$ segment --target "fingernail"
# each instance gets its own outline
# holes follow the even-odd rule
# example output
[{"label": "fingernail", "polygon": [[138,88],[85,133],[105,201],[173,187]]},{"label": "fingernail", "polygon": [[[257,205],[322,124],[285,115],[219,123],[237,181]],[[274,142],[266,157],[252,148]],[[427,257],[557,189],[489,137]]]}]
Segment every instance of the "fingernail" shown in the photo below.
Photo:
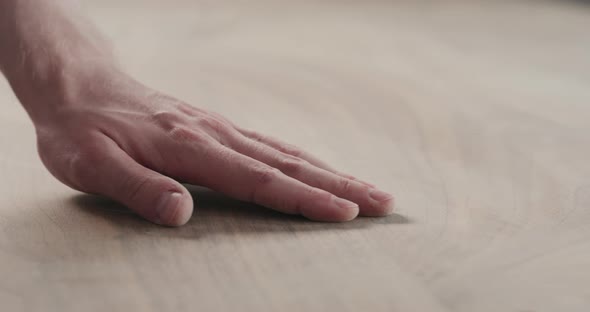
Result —
[{"label": "fingernail", "polygon": [[182,197],[182,194],[178,192],[164,192],[161,196],[157,203],[156,207],[156,211],[155,222],[159,224],[166,224],[170,223],[177,213],[178,206],[179,202]]},{"label": "fingernail", "polygon": [[393,195],[390,194],[376,189],[372,190],[371,190],[369,194],[371,198],[372,199],[378,202],[384,202],[393,199]]},{"label": "fingernail", "polygon": [[357,215],[359,211],[359,206],[356,204],[347,200],[341,198],[335,197],[334,199],[334,203],[343,210],[347,211],[349,214],[346,219],[352,219],[357,216]]}]

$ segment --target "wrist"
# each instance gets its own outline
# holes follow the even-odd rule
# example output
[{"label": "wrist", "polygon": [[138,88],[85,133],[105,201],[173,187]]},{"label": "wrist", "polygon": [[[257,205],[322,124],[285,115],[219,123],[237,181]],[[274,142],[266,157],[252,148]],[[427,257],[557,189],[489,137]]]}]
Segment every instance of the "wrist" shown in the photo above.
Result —
[{"label": "wrist", "polygon": [[0,68],[11,85],[15,93],[35,123],[37,117],[46,115],[77,98],[96,80],[116,70],[109,45],[92,26],[89,22],[79,15],[77,8],[77,1],[69,0],[52,1],[44,0],[9,0],[0,2]]},{"label": "wrist", "polygon": [[106,84],[117,75],[123,75],[113,62],[100,58],[89,58],[87,54],[85,58],[75,60],[71,58],[65,62],[53,63],[40,69],[33,69],[29,68],[15,71],[6,75],[17,97],[35,124],[56,114],[61,110],[70,106],[77,105],[84,102],[84,99],[89,99],[96,86]]}]

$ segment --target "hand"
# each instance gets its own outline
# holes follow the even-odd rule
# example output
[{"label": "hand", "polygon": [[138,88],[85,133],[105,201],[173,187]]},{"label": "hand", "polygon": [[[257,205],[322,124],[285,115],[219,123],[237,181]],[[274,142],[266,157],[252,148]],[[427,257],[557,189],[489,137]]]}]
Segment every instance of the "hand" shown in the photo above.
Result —
[{"label": "hand", "polygon": [[37,128],[39,153],[44,164],[54,176],[67,185],[83,192],[99,194],[115,199],[145,218],[159,224],[175,226],[185,224],[192,214],[193,204],[190,194],[178,181],[204,186],[244,201],[250,201],[289,214],[299,214],[313,220],[326,221],[345,221],[353,219],[359,214],[367,216],[382,216],[391,212],[393,203],[392,196],[377,189],[372,185],[336,171],[306,152],[267,136],[238,127],[220,115],[194,107],[150,89],[121,73],[111,72],[106,75],[93,75],[92,87],[84,87],[83,78],[77,80],[76,92],[69,92],[70,98],[60,98],[60,109],[34,120]]},{"label": "hand", "polygon": [[160,224],[183,225],[192,215],[193,203],[189,193],[178,181],[201,185],[240,199],[254,202],[285,213],[300,214],[310,219],[326,221],[343,221],[353,219],[358,214],[376,216],[387,214],[392,210],[392,197],[368,184],[337,172],[307,153],[277,140],[236,126],[219,115],[196,108],[146,87],[120,71],[106,41],[95,28],[76,11],[74,2],[43,0],[0,0],[0,68],[36,126],[39,155],[49,171],[62,182],[80,191],[105,195],[119,201],[147,219]]}]

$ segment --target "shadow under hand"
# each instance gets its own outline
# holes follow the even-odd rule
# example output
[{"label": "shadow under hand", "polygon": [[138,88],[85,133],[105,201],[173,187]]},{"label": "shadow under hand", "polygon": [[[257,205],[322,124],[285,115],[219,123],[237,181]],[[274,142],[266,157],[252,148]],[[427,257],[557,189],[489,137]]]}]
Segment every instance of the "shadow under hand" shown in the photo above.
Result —
[{"label": "shadow under hand", "polygon": [[155,225],[142,219],[125,207],[104,197],[82,194],[76,196],[72,199],[75,205],[87,213],[107,220],[117,226],[136,233],[147,234],[167,235],[177,237],[196,238],[207,235],[216,234],[232,234],[282,232],[291,232],[358,229],[377,225],[406,224],[412,222],[405,217],[397,214],[379,218],[358,218],[350,222],[338,223],[328,223],[311,221],[299,216],[287,215],[257,205],[236,200],[202,187],[192,186],[186,186],[193,197],[195,204],[193,216],[186,225],[179,228],[168,228]]}]

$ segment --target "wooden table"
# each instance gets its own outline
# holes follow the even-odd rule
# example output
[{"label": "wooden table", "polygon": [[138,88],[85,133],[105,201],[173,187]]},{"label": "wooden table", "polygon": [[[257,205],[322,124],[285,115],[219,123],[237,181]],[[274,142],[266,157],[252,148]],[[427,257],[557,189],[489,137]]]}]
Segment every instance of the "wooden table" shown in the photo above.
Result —
[{"label": "wooden table", "polygon": [[361,218],[345,224],[324,224],[278,214],[193,187],[197,213],[184,228],[163,228],[141,220],[111,201],[74,192],[53,179],[37,158],[33,128],[5,82],[0,83],[0,147],[0,311],[532,311],[589,311],[590,295],[590,7],[582,1],[137,1],[96,0],[86,3],[88,11],[113,42],[124,66],[146,83],[197,105],[222,113],[242,125],[278,136],[311,150],[339,168],[377,184],[397,195],[397,214],[384,218]]}]

